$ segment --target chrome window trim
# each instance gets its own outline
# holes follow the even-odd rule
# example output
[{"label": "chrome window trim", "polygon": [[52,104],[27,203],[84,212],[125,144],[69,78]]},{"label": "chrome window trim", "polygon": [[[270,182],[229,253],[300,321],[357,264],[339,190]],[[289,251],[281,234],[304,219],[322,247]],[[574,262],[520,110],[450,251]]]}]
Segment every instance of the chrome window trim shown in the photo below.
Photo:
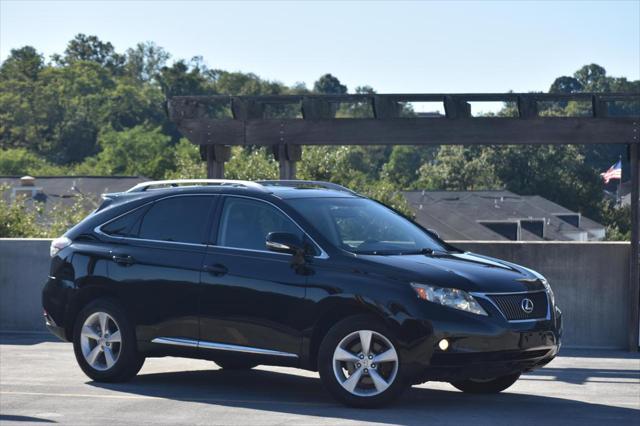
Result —
[{"label": "chrome window trim", "polygon": [[162,337],[157,337],[152,340],[152,343],[197,348],[225,351],[247,353],[252,354],[274,356],[294,358],[298,358],[297,354],[267,349],[245,346],[212,342],[207,341],[182,338]]},{"label": "chrome window trim", "polygon": [[235,247],[221,246],[213,244],[204,244],[159,240],[114,236],[106,233],[101,230],[102,227],[120,218],[137,210],[145,207],[158,201],[176,197],[200,196],[223,197],[233,197],[244,198],[263,202],[269,204],[281,212],[286,217],[293,222],[295,226],[299,228],[305,236],[307,236],[320,251],[320,255],[313,256],[314,259],[327,259],[330,257],[323,248],[293,219],[285,212],[277,206],[269,201],[263,200],[258,198],[233,194],[174,194],[151,201],[119,215],[94,227],[94,231],[96,234],[119,240],[132,241],[136,241],[171,244],[172,245],[198,247],[212,247],[230,250],[228,249],[258,253],[264,253],[275,254],[283,256],[292,256],[285,253],[279,253],[268,250],[260,250]]},{"label": "chrome window trim", "polygon": [[[522,323],[543,321],[547,321],[551,320],[551,300],[548,293],[546,289],[540,290],[526,291],[516,292],[469,292],[472,296],[481,298],[489,302],[502,315],[503,319],[509,323]],[[489,296],[513,295],[526,294],[530,294],[539,293],[544,292],[546,296],[547,302],[547,313],[545,317],[534,318],[521,320],[508,320],[506,316],[498,306]]]},{"label": "chrome window trim", "polygon": [[148,202],[131,210],[129,210],[113,218],[94,227],[94,231],[96,234],[119,240],[161,243],[181,246],[202,247],[207,247],[208,244],[181,242],[175,241],[159,240],[139,238],[124,237],[111,235],[103,232],[101,228],[106,225],[138,210],[146,207],[156,202],[171,198],[182,197],[201,196],[207,196],[211,197],[220,196],[217,194],[174,194]]},{"label": "chrome window trim", "polygon": [[[234,250],[246,252],[255,253],[273,254],[281,256],[291,256],[290,254],[266,250],[249,249],[243,248],[231,247],[227,246],[209,245],[209,247],[226,250]],[[315,256],[314,258],[319,258],[319,256]]]},{"label": "chrome window trim", "polygon": [[[297,228],[301,230],[304,235],[320,250],[320,255],[313,256],[313,258],[322,259],[328,259],[329,256],[320,244],[319,244],[292,218],[285,212],[272,202],[254,197],[232,194],[219,194],[224,197],[230,197],[243,198],[265,203],[270,205],[280,212],[294,224]],[[230,249],[253,252],[264,253],[276,253],[269,250],[263,250],[251,249],[236,247],[223,246],[215,245],[211,245],[211,247]],[[277,253],[278,254],[286,256],[292,256],[285,253]]]}]

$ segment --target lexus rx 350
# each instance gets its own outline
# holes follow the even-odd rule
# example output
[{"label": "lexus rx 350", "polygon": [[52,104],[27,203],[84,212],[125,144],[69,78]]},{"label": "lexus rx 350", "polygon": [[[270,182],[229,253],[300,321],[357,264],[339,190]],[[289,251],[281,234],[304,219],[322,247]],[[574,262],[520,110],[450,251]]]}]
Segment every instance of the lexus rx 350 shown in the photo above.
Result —
[{"label": "lexus rx 350", "polygon": [[95,381],[125,381],[137,375],[146,357],[179,356],[211,360],[224,369],[249,369],[260,364],[291,366],[319,372],[323,384],[336,399],[351,406],[370,407],[389,402],[408,386],[427,381],[445,381],[465,392],[482,393],[499,392],[511,386],[522,373],[541,366],[554,359],[560,346],[561,316],[546,278],[526,267],[459,250],[439,239],[437,235],[386,206],[334,184],[304,181],[241,181],[209,180],[145,182],[124,193],[105,194],[102,206],[51,244],[50,275],[42,293],[46,324],[54,334],[73,344],[78,364]]}]

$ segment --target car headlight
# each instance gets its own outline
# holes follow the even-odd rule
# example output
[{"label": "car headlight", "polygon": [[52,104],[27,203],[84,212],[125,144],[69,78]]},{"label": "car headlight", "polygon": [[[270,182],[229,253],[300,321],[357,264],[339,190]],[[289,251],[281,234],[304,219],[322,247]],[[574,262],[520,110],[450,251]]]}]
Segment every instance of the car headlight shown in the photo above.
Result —
[{"label": "car headlight", "polygon": [[415,283],[410,283],[417,294],[418,298],[424,300],[452,308],[480,315],[488,316],[488,314],[476,300],[467,292],[459,289],[451,288],[438,287],[430,285]]},{"label": "car headlight", "polygon": [[551,306],[555,306],[555,297],[552,289],[548,282],[544,277],[540,275],[539,278],[543,285],[548,295],[550,300]]}]

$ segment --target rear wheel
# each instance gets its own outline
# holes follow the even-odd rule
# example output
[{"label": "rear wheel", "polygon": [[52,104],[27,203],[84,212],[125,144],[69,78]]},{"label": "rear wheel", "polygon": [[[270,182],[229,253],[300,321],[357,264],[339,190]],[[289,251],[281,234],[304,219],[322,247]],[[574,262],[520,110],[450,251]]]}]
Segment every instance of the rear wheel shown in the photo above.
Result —
[{"label": "rear wheel", "polygon": [[78,314],[74,330],[74,351],[78,363],[86,375],[94,380],[108,382],[126,381],[136,375],[144,363],[144,358],[137,353],[134,327],[122,309],[116,302],[106,299],[99,299],[89,304]]},{"label": "rear wheel", "polygon": [[338,401],[351,406],[369,408],[380,406],[395,399],[406,387],[401,375],[402,364],[394,343],[394,336],[386,326],[374,317],[358,316],[345,319],[334,326],[327,334],[321,343],[318,360],[319,373],[325,386]]},{"label": "rear wheel", "polygon": [[481,394],[482,393],[498,393],[508,388],[516,382],[520,376],[520,372],[515,374],[507,375],[495,378],[485,379],[469,379],[465,381],[453,382],[451,384],[458,389],[464,392]]}]

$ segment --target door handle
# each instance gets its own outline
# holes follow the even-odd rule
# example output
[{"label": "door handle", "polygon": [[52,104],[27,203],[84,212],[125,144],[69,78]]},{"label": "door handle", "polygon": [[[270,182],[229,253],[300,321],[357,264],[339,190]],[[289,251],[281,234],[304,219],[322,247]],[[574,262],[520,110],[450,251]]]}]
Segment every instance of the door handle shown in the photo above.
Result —
[{"label": "door handle", "polygon": [[225,275],[228,271],[227,267],[221,264],[215,264],[213,265],[205,265],[204,268],[205,271],[217,276]]},{"label": "door handle", "polygon": [[134,258],[129,255],[112,255],[112,260],[116,263],[123,266],[128,266],[134,264]]}]

